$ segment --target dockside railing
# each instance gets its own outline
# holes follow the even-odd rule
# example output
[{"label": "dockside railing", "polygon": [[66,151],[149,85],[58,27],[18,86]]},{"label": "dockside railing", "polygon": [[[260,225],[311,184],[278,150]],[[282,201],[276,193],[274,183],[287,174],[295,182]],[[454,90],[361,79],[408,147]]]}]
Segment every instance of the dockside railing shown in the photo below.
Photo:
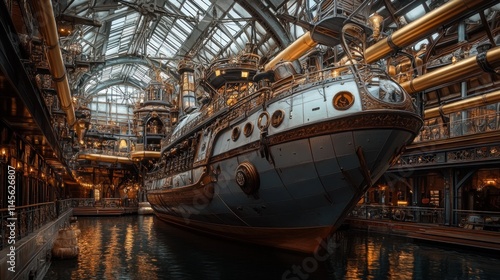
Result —
[{"label": "dockside railing", "polygon": [[408,222],[423,223],[444,224],[444,208],[425,207],[407,206],[399,206],[377,205],[363,204],[355,207],[353,211],[349,215],[349,217],[366,219]]},{"label": "dockside railing", "polygon": [[70,208],[70,200],[59,200],[61,201],[42,203],[16,207],[14,209],[8,208],[0,209],[0,250],[13,244],[23,238],[36,231],[46,224],[55,220],[58,218],[59,214],[63,213]]},{"label": "dockside railing", "polygon": [[[355,207],[348,217],[354,218],[374,220],[421,223],[430,224],[445,225],[445,221],[444,217],[445,213],[444,208],[408,206],[394,206],[382,205],[362,204]],[[500,231],[500,212],[490,211],[466,210],[452,210],[456,222],[446,226],[452,226],[474,230],[481,230]]]}]

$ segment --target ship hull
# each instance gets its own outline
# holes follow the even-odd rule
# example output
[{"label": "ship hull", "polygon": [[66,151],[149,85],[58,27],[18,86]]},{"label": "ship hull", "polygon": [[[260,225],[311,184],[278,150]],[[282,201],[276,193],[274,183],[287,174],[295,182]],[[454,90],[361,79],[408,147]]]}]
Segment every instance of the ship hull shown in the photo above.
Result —
[{"label": "ship hull", "polygon": [[157,212],[157,217],[168,223],[205,234],[231,240],[287,250],[306,253],[316,252],[323,249],[327,249],[328,243],[325,238],[335,229],[331,226],[300,228],[256,227],[240,226],[235,226],[202,222],[194,220],[187,222],[184,218]]},{"label": "ship hull", "polygon": [[[373,115],[357,115],[358,120],[347,121],[344,130],[339,123],[331,122],[313,125],[317,130],[309,129],[305,135],[297,131],[279,134],[269,139],[269,145],[264,152],[260,143],[250,143],[244,147],[214,156],[206,167],[206,171],[198,184],[165,191],[160,190],[148,192],[148,197],[158,217],[165,221],[194,230],[222,237],[284,249],[308,253],[315,252],[330,233],[336,230],[367,189],[374,182],[387,170],[391,162],[395,160],[409,141],[414,138],[414,131],[406,128],[407,122],[396,121],[390,117],[377,117]],[[258,175],[258,187],[252,191],[245,190],[236,180],[238,169],[249,164]],[[420,119],[411,113],[396,118],[410,119],[415,122],[415,127],[419,126]],[[171,195],[184,189],[185,194]],[[376,125],[367,120],[375,120]]]}]

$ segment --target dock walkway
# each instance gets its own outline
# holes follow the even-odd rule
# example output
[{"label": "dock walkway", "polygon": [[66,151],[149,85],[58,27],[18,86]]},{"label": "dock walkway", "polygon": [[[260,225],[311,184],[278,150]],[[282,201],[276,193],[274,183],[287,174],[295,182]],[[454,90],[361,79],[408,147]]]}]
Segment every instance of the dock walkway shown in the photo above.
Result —
[{"label": "dock walkway", "polygon": [[379,232],[409,237],[414,239],[460,246],[483,249],[500,252],[500,232],[495,231],[472,229],[467,229],[456,227],[422,223],[400,222],[389,220],[374,220],[355,218],[348,218],[344,223],[351,228],[366,229],[369,231]]},{"label": "dock walkway", "polygon": [[137,214],[138,210],[138,207],[74,207],[73,210],[73,215],[76,216],[116,216],[130,214]]}]

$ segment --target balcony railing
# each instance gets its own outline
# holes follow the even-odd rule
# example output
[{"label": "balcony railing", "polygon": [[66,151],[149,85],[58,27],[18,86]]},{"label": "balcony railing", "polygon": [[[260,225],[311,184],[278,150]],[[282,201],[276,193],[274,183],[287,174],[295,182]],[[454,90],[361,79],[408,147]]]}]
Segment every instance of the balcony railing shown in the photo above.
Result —
[{"label": "balcony railing", "polygon": [[466,229],[481,230],[500,231],[500,212],[485,211],[463,210],[455,210],[454,212],[457,217],[458,226]]},{"label": "balcony railing", "polygon": [[443,224],[444,222],[443,216],[444,208],[415,207],[413,206],[398,206],[376,205],[363,204],[355,207],[355,209],[350,213],[350,217],[360,218],[364,219],[393,221],[410,222],[420,223]]},{"label": "balcony railing", "polygon": [[414,143],[417,143],[429,141],[434,141],[442,139],[447,139],[461,136],[477,134],[492,131],[496,131],[500,130],[500,112],[495,114],[486,114],[470,118],[460,120],[450,121],[449,124],[440,123],[437,118],[432,120],[426,120],[426,122],[435,123],[430,125],[424,125],[419,135],[415,138]]},{"label": "balcony railing", "polygon": [[17,207],[14,210],[10,209],[0,209],[0,250],[14,243],[11,240],[17,241],[25,237],[39,229],[46,224],[54,220],[62,213],[69,209],[70,201],[68,200],[60,200],[62,201],[44,203]]},{"label": "balcony railing", "polygon": [[137,207],[138,203],[136,199],[124,198],[103,198],[97,201],[93,198],[75,198],[71,200],[71,204],[73,208],[91,207],[114,208],[133,207]]}]

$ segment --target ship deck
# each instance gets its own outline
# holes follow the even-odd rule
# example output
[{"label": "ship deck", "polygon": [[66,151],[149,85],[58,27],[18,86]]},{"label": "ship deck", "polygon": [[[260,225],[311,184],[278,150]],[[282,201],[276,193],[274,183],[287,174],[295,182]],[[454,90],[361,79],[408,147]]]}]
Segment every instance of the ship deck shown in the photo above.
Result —
[{"label": "ship deck", "polygon": [[422,241],[463,247],[468,248],[473,248],[496,252],[500,252],[500,231],[495,231],[472,229],[467,229],[450,226],[446,226],[434,224],[418,223],[412,223],[406,222],[373,220],[356,218],[347,218],[344,224],[350,228],[359,229],[408,237],[418,241]]}]

